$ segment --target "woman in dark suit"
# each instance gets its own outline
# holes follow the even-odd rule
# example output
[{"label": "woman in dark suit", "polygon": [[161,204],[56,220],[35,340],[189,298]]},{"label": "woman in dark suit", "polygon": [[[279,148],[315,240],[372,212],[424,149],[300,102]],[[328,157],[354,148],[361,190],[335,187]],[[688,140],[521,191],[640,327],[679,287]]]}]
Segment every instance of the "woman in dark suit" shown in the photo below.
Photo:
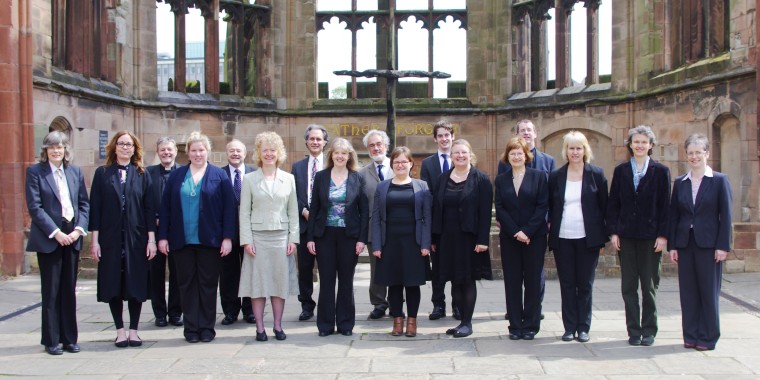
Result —
[{"label": "woman in dark suit", "polygon": [[225,171],[208,163],[208,156],[211,146],[208,138],[198,132],[192,132],[186,142],[190,163],[173,171],[166,183],[159,215],[159,251],[164,254],[174,254],[182,309],[185,314],[184,335],[188,343],[211,342],[215,337],[217,286],[221,264],[221,258],[229,254],[232,247],[232,240],[236,233],[236,200],[229,177]]},{"label": "woman in dark suit", "polygon": [[512,340],[532,340],[540,329],[541,311],[541,279],[547,242],[547,227],[546,218],[548,207],[548,183],[544,170],[533,169],[526,166],[533,158],[528,145],[521,137],[514,137],[508,141],[503,155],[507,170],[495,178],[495,190],[496,218],[500,225],[501,254],[508,314],[510,323],[508,336]]},{"label": "woman in dark suit", "polygon": [[[658,330],[656,306],[656,295],[660,278],[661,255],[667,248],[667,220],[670,191],[670,173],[669,168],[649,158],[657,139],[649,126],[638,126],[629,130],[626,145],[631,156],[629,160],[618,165],[615,169],[612,180],[606,218],[607,225],[612,247],[619,252],[622,294],[625,305],[626,322],[630,345],[651,346]],[[642,303],[640,309],[638,291],[641,282]]]},{"label": "woman in dark suit", "polygon": [[721,173],[713,171],[706,163],[709,156],[709,141],[704,134],[693,134],[686,139],[684,145],[690,172],[675,179],[670,205],[668,246],[671,260],[678,265],[679,281],[684,347],[702,351],[713,350],[720,336],[719,311],[719,296],[722,279],[722,264],[731,248],[732,232],[732,192],[728,177]]},{"label": "woman in dark suit", "polygon": [[372,253],[377,259],[374,278],[377,285],[388,286],[388,299],[393,320],[392,336],[404,335],[403,314],[404,291],[406,291],[407,310],[406,337],[415,337],[417,332],[417,315],[421,299],[420,286],[426,282],[430,274],[429,254],[431,246],[432,196],[425,181],[411,178],[410,173],[414,163],[410,149],[402,146],[393,150],[390,159],[394,174],[394,178],[379,183],[376,190],[371,221],[372,235]]},{"label": "woman in dark suit", "polygon": [[433,204],[433,218],[432,233],[436,244],[432,247],[435,255],[439,255],[439,270],[437,274],[439,281],[451,281],[453,302],[459,307],[462,319],[459,325],[446,331],[446,334],[456,337],[465,337],[472,334],[472,318],[477,297],[476,281],[482,278],[483,268],[490,264],[488,249],[492,211],[493,188],[487,175],[475,168],[476,158],[469,143],[462,138],[453,142],[451,153],[453,168],[439,177]]},{"label": "woman in dark suit", "polygon": [[[151,178],[145,171],[142,160],[143,150],[139,139],[129,131],[118,131],[106,147],[106,164],[96,169],[91,188],[91,209],[89,229],[92,235],[91,257],[98,263],[98,302],[108,302],[117,331],[115,342],[116,347],[139,346],[143,343],[137,333],[142,303],[148,298],[149,262],[156,254],[155,217]],[[124,299],[128,302],[129,318],[129,334],[125,333],[122,315]]]},{"label": "woman in dark suit", "polygon": [[562,337],[562,341],[571,341],[577,336],[578,342],[588,342],[591,321],[592,293],[595,271],[599,257],[608,239],[604,216],[607,208],[608,193],[607,180],[601,168],[589,163],[593,157],[591,149],[585,136],[578,131],[571,131],[564,136],[562,155],[568,163],[551,173],[549,177],[549,219],[550,223],[549,246],[554,253],[561,290],[562,310],[562,318],[565,332]]},{"label": "woman in dark suit", "polygon": [[[317,311],[317,328],[321,337],[331,335],[337,329],[340,334],[350,336],[355,323],[355,309],[353,293],[353,277],[359,254],[363,251],[368,237],[369,206],[367,197],[363,190],[365,185],[363,177],[357,173],[357,157],[354,149],[348,140],[339,137],[333,143],[327,155],[325,169],[317,173],[314,180],[307,235],[308,240],[307,248],[311,254],[315,255],[320,272],[320,287]],[[337,300],[335,294],[336,272],[338,285]]]},{"label": "woman in dark suit", "polygon": [[89,211],[89,201],[81,169],[70,164],[71,156],[68,135],[59,131],[52,131],[43,140],[38,163],[27,168],[26,179],[26,201],[31,223],[26,250],[37,252],[41,284],[42,310],[41,343],[49,355],[60,355],[65,350],[72,353],[79,352],[75,291],[78,269],[79,253],[88,223]]}]

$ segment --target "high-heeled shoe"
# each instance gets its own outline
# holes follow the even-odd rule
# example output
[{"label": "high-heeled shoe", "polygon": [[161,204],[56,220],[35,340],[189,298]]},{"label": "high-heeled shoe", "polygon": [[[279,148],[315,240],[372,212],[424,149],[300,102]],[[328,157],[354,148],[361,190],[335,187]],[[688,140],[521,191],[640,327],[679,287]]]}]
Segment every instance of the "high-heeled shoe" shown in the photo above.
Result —
[{"label": "high-heeled shoe", "polygon": [[417,318],[415,317],[408,317],[407,319],[405,336],[408,337],[416,337],[417,333]]},{"label": "high-heeled shoe", "polygon": [[393,322],[393,328],[391,334],[393,336],[399,336],[403,335],[403,324],[404,320],[403,317],[394,317]]}]

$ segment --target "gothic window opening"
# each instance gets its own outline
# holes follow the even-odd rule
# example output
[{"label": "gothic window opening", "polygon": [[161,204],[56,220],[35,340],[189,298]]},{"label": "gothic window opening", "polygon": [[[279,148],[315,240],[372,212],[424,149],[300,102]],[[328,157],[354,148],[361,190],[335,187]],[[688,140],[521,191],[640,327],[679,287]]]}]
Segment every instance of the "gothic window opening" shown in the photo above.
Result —
[{"label": "gothic window opening", "polygon": [[729,0],[671,0],[669,4],[670,26],[670,37],[669,44],[671,48],[673,67],[677,67],[686,64],[692,63],[702,59],[715,56],[729,50]]}]

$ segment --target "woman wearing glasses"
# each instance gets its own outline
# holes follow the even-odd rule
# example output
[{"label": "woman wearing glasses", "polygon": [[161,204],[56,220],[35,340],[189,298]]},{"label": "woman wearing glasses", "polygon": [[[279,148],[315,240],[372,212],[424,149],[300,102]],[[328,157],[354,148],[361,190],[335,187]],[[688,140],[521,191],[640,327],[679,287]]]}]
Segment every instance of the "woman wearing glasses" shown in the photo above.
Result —
[{"label": "woman wearing glasses", "polygon": [[417,315],[421,298],[420,286],[424,285],[430,274],[429,256],[431,245],[431,219],[432,196],[425,181],[411,178],[410,173],[413,166],[413,157],[409,148],[401,146],[393,150],[390,160],[395,175],[392,179],[381,182],[376,189],[371,221],[372,237],[372,253],[377,259],[375,278],[375,283],[388,287],[388,299],[393,320],[392,336],[401,336],[404,332],[402,308],[406,292],[407,310],[406,337],[415,337],[417,332]]},{"label": "woman wearing glasses", "polygon": [[[146,174],[142,160],[143,149],[140,142],[135,135],[127,131],[118,131],[106,147],[106,164],[96,169],[92,183],[89,228],[92,235],[91,256],[98,264],[98,284],[97,295],[98,301],[109,303],[117,332],[115,344],[119,348],[141,346],[142,342],[137,333],[142,304],[148,297],[148,280],[149,262],[156,255],[155,216],[150,175]],[[129,319],[129,333],[125,332],[122,314],[124,300],[128,301]]]}]

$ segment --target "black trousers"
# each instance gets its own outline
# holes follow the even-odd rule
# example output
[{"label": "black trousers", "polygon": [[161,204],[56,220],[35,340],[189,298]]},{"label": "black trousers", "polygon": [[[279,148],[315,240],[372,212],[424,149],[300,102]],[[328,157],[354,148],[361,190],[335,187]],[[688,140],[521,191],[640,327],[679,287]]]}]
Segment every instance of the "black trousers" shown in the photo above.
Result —
[{"label": "black trousers", "polygon": [[[337,326],[337,330],[344,331],[352,330],[355,324],[355,311],[353,281],[358,258],[355,252],[357,239],[345,236],[345,228],[335,227],[326,227],[323,237],[315,238],[316,258],[320,272],[320,286],[317,310],[317,326],[320,331],[332,331]],[[337,279],[337,298],[335,291]]]},{"label": "black trousers", "polygon": [[253,314],[250,297],[238,297],[242,263],[244,252],[243,247],[233,244],[231,252],[226,256],[221,258],[221,269],[219,277],[219,293],[221,306],[224,315],[236,318],[242,309],[244,317]]},{"label": "black trousers", "polygon": [[686,249],[678,249],[678,263],[679,287],[682,316],[683,339],[685,343],[694,344],[714,349],[720,335],[719,306],[719,300],[722,277],[722,262],[715,263],[715,248],[699,248],[695,243],[693,232],[690,232],[689,244]]},{"label": "black trousers", "polygon": [[565,239],[559,238],[559,245],[555,251],[555,260],[561,289],[562,317],[565,332],[577,333],[582,332],[589,333],[592,316],[592,292],[595,275],[595,271],[599,257],[599,247],[591,248],[586,247],[586,238],[576,239]]},{"label": "black trousers", "polygon": [[[654,252],[655,239],[638,239],[620,238],[620,250],[619,254],[621,271],[621,290],[625,308],[627,330],[630,337],[647,336],[656,336],[658,330],[656,300],[656,295],[659,285],[662,254]],[[641,287],[641,305],[639,305],[639,283]]]},{"label": "black trousers", "polygon": [[[45,346],[55,346],[60,343],[67,344],[78,343],[78,330],[76,316],[76,300],[75,291],[78,269],[79,251],[70,246],[59,246],[52,253],[37,253],[41,284],[42,307],[41,344]],[[73,225],[65,221],[60,230],[66,234],[72,232]]]},{"label": "black trousers", "polygon": [[313,312],[316,306],[316,302],[312,299],[313,291],[313,271],[315,264],[316,257],[309,252],[306,246],[306,242],[308,241],[306,233],[300,234],[301,244],[298,245],[297,250],[298,278],[299,293],[298,298],[303,311],[309,311]]},{"label": "black trousers", "polygon": [[[434,307],[442,307],[445,311],[446,305],[446,301],[445,290],[446,280],[439,280],[437,273],[439,270],[439,255],[432,252],[430,256],[431,258],[432,269],[431,278],[432,278],[431,283],[432,290],[431,301]],[[456,307],[452,298],[452,308]]]},{"label": "black trousers", "polygon": [[528,246],[510,236],[501,236],[501,256],[507,308],[509,316],[509,331],[515,333],[532,332],[537,333],[540,329],[540,317],[542,308],[541,293],[542,284],[541,280],[544,264],[544,255],[547,244],[545,235],[533,238]]},{"label": "black trousers", "polygon": [[[150,278],[149,291],[153,313],[156,318],[180,318],[182,315],[182,310],[180,302],[179,289],[177,282],[176,268],[174,256],[171,252],[167,257],[159,252],[150,262]],[[168,305],[166,295],[166,269],[168,263],[169,271]]]},{"label": "black trousers", "polygon": [[221,262],[219,248],[214,248],[198,245],[188,245],[172,252],[176,260],[177,278],[180,290],[182,308],[184,312],[184,337],[204,335],[214,337],[215,335],[217,282],[219,277]]}]

